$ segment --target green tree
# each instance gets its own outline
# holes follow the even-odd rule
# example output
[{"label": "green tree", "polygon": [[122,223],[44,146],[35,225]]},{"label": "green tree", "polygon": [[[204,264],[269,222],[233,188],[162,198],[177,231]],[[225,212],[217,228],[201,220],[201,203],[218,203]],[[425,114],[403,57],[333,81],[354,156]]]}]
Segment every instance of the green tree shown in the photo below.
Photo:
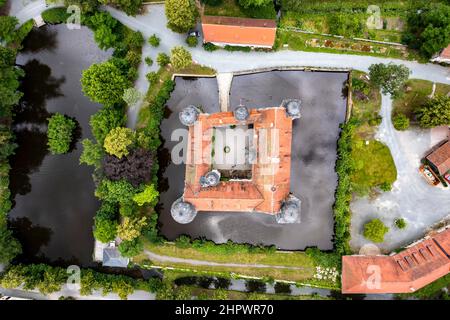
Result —
[{"label": "green tree", "polygon": [[152,66],[153,64],[153,59],[151,57],[147,57],[146,56],[145,61],[148,66]]},{"label": "green tree", "polygon": [[13,42],[15,39],[15,28],[16,26],[19,22],[17,18],[10,16],[0,16],[0,41],[4,41],[7,43]]},{"label": "green tree", "polygon": [[105,50],[109,49],[114,47],[117,41],[117,36],[112,29],[107,26],[103,25],[102,25],[95,30],[94,37],[95,40],[100,49]]},{"label": "green tree", "polygon": [[407,29],[404,33],[403,40],[410,47],[414,49],[418,49],[425,57],[430,58],[444,48],[450,43],[450,6],[448,4],[440,3],[431,3],[417,10],[410,10],[407,21]]},{"label": "green tree", "polygon": [[119,244],[118,249],[122,256],[127,257],[133,257],[138,255],[142,252],[144,247],[142,241],[138,238],[136,238],[130,241],[123,241]]},{"label": "green tree", "polygon": [[128,128],[118,127],[111,130],[108,134],[105,139],[104,144],[105,151],[111,155],[113,155],[120,159],[121,158],[128,155],[130,147],[134,144],[135,140],[135,135],[134,131]]},{"label": "green tree", "polygon": [[189,47],[196,47],[198,44],[198,40],[196,36],[191,35],[186,38],[186,43],[187,43]]},{"label": "green tree", "polygon": [[438,95],[433,98],[428,100],[424,105],[418,108],[415,112],[418,121],[420,126],[424,128],[431,128],[444,125],[450,125],[450,97],[446,96]]},{"label": "green tree", "polygon": [[122,108],[107,106],[105,106],[101,109],[90,118],[90,125],[92,129],[92,132],[98,143],[103,146],[104,141],[108,133],[114,128],[124,126],[126,122],[126,118],[124,112]]},{"label": "green tree", "polygon": [[151,35],[148,41],[150,45],[154,47],[158,47],[160,44],[160,38],[155,34]]},{"label": "green tree", "polygon": [[157,56],[157,62],[160,67],[163,67],[169,64],[170,62],[170,58],[167,54],[163,53],[159,53]]},{"label": "green tree", "polygon": [[124,90],[130,87],[131,85],[130,81],[122,73],[116,65],[109,61],[98,64],[94,64],[83,72],[81,80],[82,88],[83,91],[92,101],[107,105],[111,105],[122,102]]},{"label": "green tree", "polygon": [[140,193],[138,193],[133,197],[133,201],[139,206],[142,206],[147,203],[151,205],[152,206],[156,205],[157,200],[158,202],[159,193],[153,184],[149,185],[147,185],[144,190]]},{"label": "green tree", "polygon": [[389,228],[385,226],[381,220],[379,219],[374,219],[364,225],[364,237],[376,243],[380,243],[384,241],[384,237],[385,235],[389,230]]},{"label": "green tree", "polygon": [[133,87],[129,88],[124,91],[123,100],[126,102],[128,106],[132,106],[138,103],[142,97],[142,93],[138,90]]},{"label": "green tree", "polygon": [[273,4],[273,0],[239,0],[239,4],[243,7],[245,8],[254,7],[258,7],[267,6],[271,4]]},{"label": "green tree", "polygon": [[383,94],[390,94],[394,97],[398,96],[402,93],[402,89],[408,79],[410,74],[410,70],[406,66],[402,65],[388,64],[381,64],[374,64],[369,67],[370,81],[375,85],[381,87]]},{"label": "green tree", "polygon": [[57,113],[48,119],[48,129],[47,133],[48,139],[48,146],[50,151],[54,154],[63,154],[68,152],[73,138],[73,132],[76,127],[75,121],[61,114]]},{"label": "green tree", "polygon": [[396,130],[403,131],[408,129],[410,125],[410,122],[408,118],[403,114],[399,114],[395,116],[394,116],[392,120],[393,120],[393,124]]},{"label": "green tree", "polygon": [[18,255],[22,253],[22,249],[21,245],[13,236],[12,231],[8,230],[6,226],[0,226],[0,264],[8,264]]},{"label": "green tree", "polygon": [[122,240],[129,241],[133,240],[141,236],[142,230],[142,229],[148,225],[148,222],[146,217],[124,217],[121,224],[118,227],[118,235]]},{"label": "green tree", "polygon": [[104,179],[98,184],[95,194],[99,199],[109,202],[114,203],[131,203],[133,198],[137,191],[130,183],[124,180],[117,181],[113,181]]},{"label": "green tree", "polygon": [[116,6],[125,12],[126,14],[134,16],[139,13],[139,11],[142,6],[143,0],[98,0],[100,4],[111,5]]},{"label": "green tree", "polygon": [[113,220],[110,220],[102,218],[97,218],[96,216],[95,220],[94,237],[99,241],[103,243],[107,243],[114,240],[116,238],[118,225],[117,221]]},{"label": "green tree", "polygon": [[197,16],[197,12],[195,4],[193,0],[165,0],[165,8],[166,16],[168,20],[168,28],[174,31],[179,33],[183,33],[188,31],[195,26]]},{"label": "green tree", "polygon": [[24,76],[24,70],[15,67],[15,63],[16,55],[14,50],[1,46],[0,47],[0,84],[1,82],[0,91],[0,117],[10,116],[11,106],[12,106],[18,103],[23,94],[17,90],[20,84],[19,79]]},{"label": "green tree", "polygon": [[189,51],[184,48],[185,47],[179,46],[175,46],[171,51],[171,63],[174,68],[179,70],[187,67],[191,65],[192,63],[192,57]]},{"label": "green tree", "polygon": [[101,145],[92,141],[93,140],[87,139],[82,140],[83,150],[79,160],[80,164],[86,164],[91,166],[95,166],[96,168],[100,168],[101,164],[101,161],[103,157],[103,150]]}]

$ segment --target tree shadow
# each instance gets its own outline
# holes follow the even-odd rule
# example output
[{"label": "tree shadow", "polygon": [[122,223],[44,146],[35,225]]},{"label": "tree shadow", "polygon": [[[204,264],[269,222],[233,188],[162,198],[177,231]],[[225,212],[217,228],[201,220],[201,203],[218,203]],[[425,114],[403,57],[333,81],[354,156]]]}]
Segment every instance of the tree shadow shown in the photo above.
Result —
[{"label": "tree shadow", "polygon": [[45,50],[53,52],[57,47],[58,42],[57,39],[57,34],[56,30],[49,30],[48,26],[44,26],[40,28],[34,28],[27,36],[24,40],[22,44],[23,46],[22,53],[36,53]]},{"label": "tree shadow", "polygon": [[38,260],[46,260],[43,255],[40,251],[43,246],[47,246],[49,244],[53,231],[49,228],[43,227],[39,225],[33,225],[29,218],[25,217],[21,217],[13,219],[9,220],[9,225],[15,237],[19,240],[22,245],[22,254],[16,259],[24,263],[32,263]]}]

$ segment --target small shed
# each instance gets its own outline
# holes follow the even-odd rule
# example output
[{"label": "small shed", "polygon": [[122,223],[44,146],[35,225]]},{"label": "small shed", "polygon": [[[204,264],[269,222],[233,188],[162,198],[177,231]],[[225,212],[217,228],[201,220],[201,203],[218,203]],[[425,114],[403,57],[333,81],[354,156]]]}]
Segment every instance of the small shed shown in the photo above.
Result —
[{"label": "small shed", "polygon": [[103,266],[112,267],[116,267],[125,268],[128,266],[129,262],[129,258],[122,257],[120,253],[117,248],[118,247],[108,247],[103,249]]}]

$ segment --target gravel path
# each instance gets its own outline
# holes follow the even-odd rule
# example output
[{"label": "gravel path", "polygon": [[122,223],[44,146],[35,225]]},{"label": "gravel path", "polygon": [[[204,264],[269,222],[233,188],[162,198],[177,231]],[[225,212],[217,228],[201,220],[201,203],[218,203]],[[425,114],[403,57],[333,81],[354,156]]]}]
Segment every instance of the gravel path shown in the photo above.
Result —
[{"label": "gravel path", "polygon": [[168,256],[164,256],[145,250],[144,253],[151,259],[163,262],[180,263],[184,263],[192,265],[203,266],[219,266],[224,267],[247,268],[264,268],[281,269],[302,270],[311,269],[309,268],[300,267],[282,266],[273,265],[255,264],[249,264],[229,263],[225,263],[213,262],[201,260],[189,259],[173,257]]},{"label": "gravel path", "polygon": [[[383,96],[381,113],[383,120],[378,132],[376,138],[387,145],[390,149],[398,171],[398,180],[394,183],[392,192],[384,193],[374,200],[367,198],[359,198],[351,203],[352,215],[352,223],[351,230],[352,236],[351,245],[354,250],[358,250],[369,241],[362,236],[362,232],[364,223],[374,218],[380,218],[391,230],[386,234],[385,242],[378,246],[384,251],[389,251],[402,246],[422,237],[427,227],[437,222],[450,214],[450,190],[430,186],[418,171],[421,159],[434,144],[431,138],[431,130],[412,129],[404,132],[396,131],[393,126],[391,120],[392,100],[387,96]],[[393,222],[398,218],[404,218],[408,224],[407,228],[403,230],[396,229]]]}]

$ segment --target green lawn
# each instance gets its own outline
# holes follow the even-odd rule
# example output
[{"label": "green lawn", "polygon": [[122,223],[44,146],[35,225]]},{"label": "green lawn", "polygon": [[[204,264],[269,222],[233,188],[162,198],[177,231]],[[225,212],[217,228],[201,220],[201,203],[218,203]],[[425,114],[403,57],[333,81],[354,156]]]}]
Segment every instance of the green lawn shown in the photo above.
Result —
[{"label": "green lawn", "polygon": [[245,13],[239,5],[238,5],[236,0],[223,0],[221,5],[216,6],[206,5],[205,4],[205,8],[204,15],[221,16],[242,17],[246,17]]},{"label": "green lawn", "polygon": [[[410,79],[405,85],[405,89],[402,96],[394,100],[392,116],[395,116],[399,114],[403,114],[407,116],[413,124],[415,120],[414,110],[423,104],[427,101],[428,97],[432,92],[433,83],[429,81],[423,80],[414,79]],[[435,94],[447,95],[450,91],[450,85],[444,84],[436,84],[436,90]]]},{"label": "green lawn", "polygon": [[367,195],[373,188],[378,187],[383,184],[391,185],[397,179],[397,171],[390,151],[388,147],[382,143],[374,139],[374,133],[376,132],[377,124],[372,122],[377,116],[381,107],[381,94],[379,89],[370,86],[365,77],[365,73],[358,71],[352,71],[352,77],[365,81],[370,88],[369,100],[359,100],[353,91],[353,100],[352,117],[358,120],[359,124],[354,134],[352,141],[352,156],[354,163],[354,170],[351,176],[353,191],[362,196]]}]

